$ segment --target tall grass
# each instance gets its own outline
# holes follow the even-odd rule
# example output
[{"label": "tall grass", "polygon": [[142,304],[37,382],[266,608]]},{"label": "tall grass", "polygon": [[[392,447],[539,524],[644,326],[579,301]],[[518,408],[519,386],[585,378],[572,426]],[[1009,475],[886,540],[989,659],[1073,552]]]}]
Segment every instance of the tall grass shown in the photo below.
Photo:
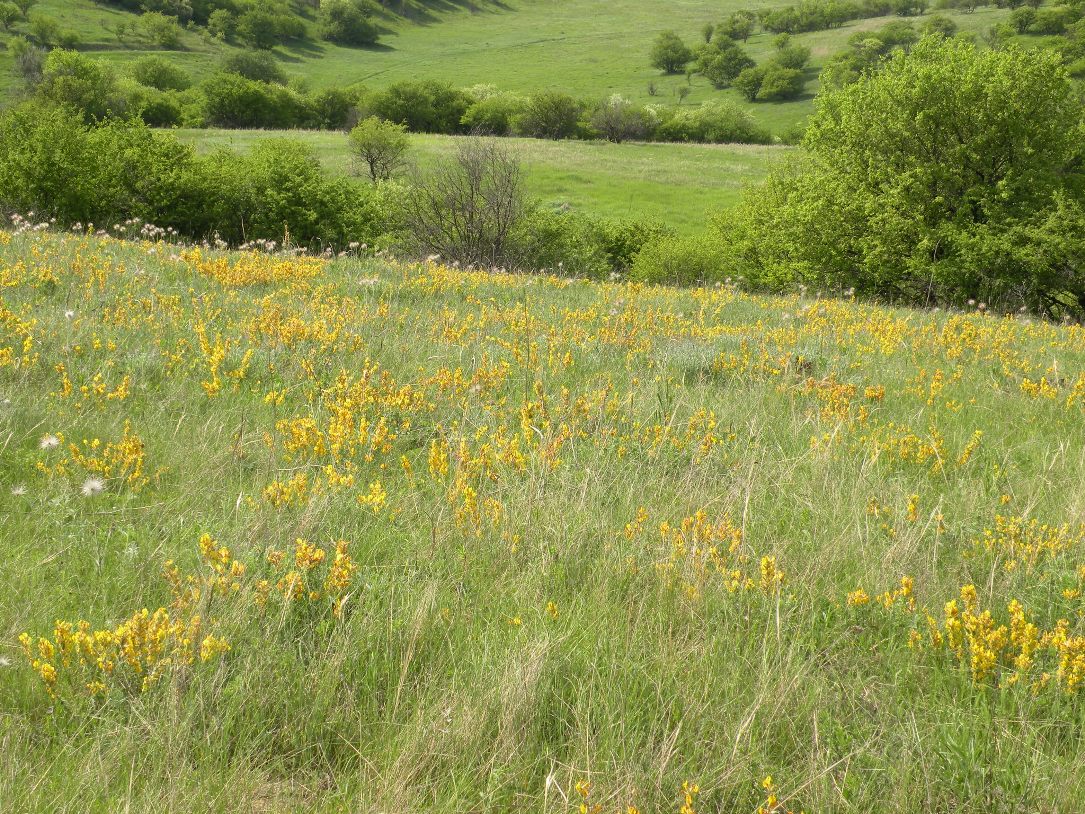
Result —
[{"label": "tall grass", "polygon": [[[1060,657],[1081,634],[1082,535],[1083,329],[984,313],[923,314],[805,296],[767,299],[724,288],[684,290],[396,265],[349,256],[329,264],[258,255],[222,256],[160,244],[28,232],[0,235],[0,542],[0,654],[0,811],[579,811],[799,811],[1076,811],[1085,795],[1081,758],[1082,699]],[[56,656],[55,698],[16,642],[21,631],[51,640],[57,618],[112,632],[141,608],[161,608],[225,639],[230,650],[167,665],[149,687],[120,663],[93,695]],[[338,608],[328,594],[290,599],[275,580],[296,563],[298,538],[326,551],[322,574],[342,539],[355,566]],[[1010,599],[1018,599],[1041,633],[1065,628],[1022,667],[1008,638],[990,669],[976,672],[977,654],[998,644],[980,629],[981,608],[1008,627]],[[951,643],[932,643],[952,599],[971,628],[958,659]],[[219,545],[245,567],[234,589],[213,567]],[[182,601],[161,573],[168,559],[200,594]],[[1069,526],[1032,533],[995,515]],[[102,494],[81,494],[91,478],[105,481]],[[975,614],[960,593],[976,587]]]}]

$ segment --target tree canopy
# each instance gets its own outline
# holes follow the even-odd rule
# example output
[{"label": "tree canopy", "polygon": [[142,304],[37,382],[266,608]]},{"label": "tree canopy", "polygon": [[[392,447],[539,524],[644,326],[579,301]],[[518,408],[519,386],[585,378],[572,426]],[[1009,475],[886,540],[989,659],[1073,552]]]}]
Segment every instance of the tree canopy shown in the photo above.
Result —
[{"label": "tree canopy", "polygon": [[1082,109],[1056,54],[1018,49],[981,50],[969,43],[934,36],[923,39],[912,51],[896,53],[879,72],[821,96],[804,141],[806,157],[774,170],[764,187],[749,197],[728,222],[735,259],[750,275],[768,285],[803,282],[911,302],[953,302],[969,298],[1014,301],[1049,312],[1085,308],[1085,275],[1078,267],[1085,258],[1085,212],[1081,205],[1080,145]]}]

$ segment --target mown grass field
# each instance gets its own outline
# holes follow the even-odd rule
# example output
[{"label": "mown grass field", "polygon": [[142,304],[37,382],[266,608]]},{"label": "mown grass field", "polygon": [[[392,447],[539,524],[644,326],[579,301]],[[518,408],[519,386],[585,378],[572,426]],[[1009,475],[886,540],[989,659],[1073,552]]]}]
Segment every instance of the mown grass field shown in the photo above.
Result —
[{"label": "mown grass field", "polygon": [[0,233],[0,573],[0,811],[291,811],[657,812],[1077,812],[1085,795],[1082,734],[1085,675],[1084,330],[993,313],[916,313],[806,296],[754,297],[723,287],[687,290],[492,274],[346,258],[330,263],[71,236]]},{"label": "mown grass field", "polygon": [[[481,83],[524,93],[547,88],[560,89],[588,99],[602,99],[616,92],[641,103],[675,104],[677,88],[688,83],[684,76],[664,76],[649,65],[648,55],[653,39],[663,30],[674,29],[691,44],[697,43],[704,23],[715,23],[736,9],[779,6],[787,3],[689,0],[663,5],[645,0],[513,0],[509,3],[477,4],[472,12],[457,4],[430,6],[424,17],[409,19],[388,15],[388,32],[375,49],[342,48],[319,40],[274,50],[287,73],[314,88],[360,84],[375,88],[408,79],[436,79],[465,87]],[[42,0],[35,8],[58,19],[84,37],[86,48],[121,68],[146,54],[151,46],[137,37],[119,43],[113,33],[119,20],[135,21],[136,16],[84,0]],[[880,27],[896,17],[855,21],[836,29],[800,35],[796,39],[813,49],[807,94],[796,102],[754,104],[755,117],[778,134],[810,115],[820,69],[856,31]],[[199,79],[208,76],[232,47],[191,31],[184,37],[184,51],[163,52]],[[947,12],[962,30],[978,34],[1008,16],[1009,9],[981,8],[970,14]],[[685,105],[719,99],[745,102],[734,90],[716,91],[703,77],[694,76]],[[758,33],[744,46],[758,63],[772,56],[772,34]],[[0,87],[12,91],[16,84],[7,52],[0,49]],[[657,95],[649,96],[649,82],[657,85]]]},{"label": "mown grass field", "polygon": [[[783,158],[792,148],[743,145],[615,144],[600,142],[502,139],[522,163],[527,191],[547,205],[566,204],[577,210],[604,217],[657,219],[688,235],[703,230],[707,216],[735,204],[746,186],[762,180],[772,162]],[[173,132],[202,152],[222,147],[244,152],[258,139],[284,137],[301,140],[315,149],[326,169],[345,176],[354,172],[346,136],[341,133],[296,131],[286,134],[271,131],[185,130]],[[452,154],[461,137],[412,134],[412,162],[421,170]]]}]

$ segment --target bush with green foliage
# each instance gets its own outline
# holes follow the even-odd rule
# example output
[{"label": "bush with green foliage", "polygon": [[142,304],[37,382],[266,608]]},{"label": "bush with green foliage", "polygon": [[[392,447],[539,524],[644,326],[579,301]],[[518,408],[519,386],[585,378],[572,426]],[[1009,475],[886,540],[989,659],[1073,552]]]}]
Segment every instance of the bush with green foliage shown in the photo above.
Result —
[{"label": "bush with green foliage", "polygon": [[97,120],[122,113],[124,109],[124,100],[117,92],[116,77],[108,66],[75,51],[57,49],[50,52],[45,60],[40,81],[36,88],[38,96],[53,103],[65,105],[81,112],[87,121]]},{"label": "bush with green foliage", "polygon": [[311,93],[306,99],[309,109],[308,127],[327,130],[348,130],[356,124],[359,118],[357,108],[359,95],[357,91],[338,88],[332,88]]},{"label": "bush with green foliage", "polygon": [[1023,6],[1013,10],[1010,15],[1009,23],[1017,33],[1022,34],[1027,32],[1035,21],[1037,13],[1034,8],[1027,6]]},{"label": "bush with green foliage", "polygon": [[13,58],[13,70],[16,75],[22,77],[29,87],[35,87],[40,83],[48,51],[44,48],[31,42],[27,38],[20,36],[13,36],[8,40],[7,47]]},{"label": "bush with green foliage", "polygon": [[674,31],[666,31],[659,34],[654,42],[649,56],[651,65],[668,74],[681,73],[694,56],[692,51]]},{"label": "bush with green foliage", "polygon": [[364,168],[373,182],[388,180],[405,166],[407,153],[410,147],[410,141],[404,125],[391,122],[372,116],[363,120],[350,131],[349,138],[350,151],[357,165]]},{"label": "bush with green foliage", "polygon": [[771,142],[771,134],[754,120],[746,110],[729,101],[720,101],[677,110],[670,109],[665,112],[669,117],[662,121],[655,133],[655,139],[663,141],[713,143],[756,143],[763,144]]},{"label": "bush with green foliage", "polygon": [[6,31],[11,31],[14,25],[22,16],[18,7],[14,3],[5,1],[0,3],[0,26]]},{"label": "bush with green foliage", "polygon": [[511,93],[492,92],[476,97],[461,118],[461,123],[465,131],[479,135],[508,136],[513,133],[515,120],[526,109],[527,103],[526,97]]},{"label": "bush with green foliage", "polygon": [[805,79],[802,71],[770,62],[766,67],[755,96],[754,101],[781,101],[794,99],[801,95],[805,88]]},{"label": "bush with green foliage", "polygon": [[923,23],[920,30],[924,35],[935,34],[948,38],[956,35],[958,28],[957,24],[950,18],[942,14],[933,14]]},{"label": "bush with green foliage", "polygon": [[725,258],[718,239],[708,233],[692,237],[669,237],[648,241],[635,256],[630,271],[630,277],[637,281],[651,284],[678,285],[704,284],[722,279],[725,271]]},{"label": "bush with green foliage", "polygon": [[236,74],[251,80],[255,81],[285,85],[288,81],[285,73],[273,55],[265,51],[247,50],[240,50],[229,55],[222,62],[220,68],[223,72]]},{"label": "bush with green foliage", "polygon": [[181,47],[182,37],[182,30],[176,18],[157,12],[147,12],[140,16],[140,26],[146,37],[153,43],[166,50],[176,50]]},{"label": "bush with green foliage", "polygon": [[185,90],[193,84],[190,76],[180,67],[170,60],[155,56],[149,56],[137,60],[132,66],[132,77],[142,85],[162,91],[171,90]]},{"label": "bush with green foliage", "polygon": [[248,79],[238,74],[219,73],[204,81],[200,87],[203,93],[206,120],[211,125],[229,128],[260,128],[283,129],[305,126],[309,120],[309,112],[305,99],[299,94],[283,86]]},{"label": "bush with green foliage", "polygon": [[25,213],[33,210],[64,225],[120,222],[130,217],[176,229],[181,235],[198,239],[216,235],[233,244],[252,239],[281,239],[286,232],[300,245],[345,245],[353,240],[375,244],[400,222],[396,202],[404,193],[392,188],[360,188],[345,179],[327,177],[309,146],[285,139],[263,140],[244,156],[221,150],[203,158],[171,136],[154,132],[142,124],[113,120],[90,126],[70,109],[32,103],[21,105],[0,114],[0,211]]},{"label": "bush with green foliage", "polygon": [[180,126],[185,123],[185,111],[179,94],[174,91],[160,91],[153,88],[136,84],[133,88],[125,90],[126,114],[138,118],[151,127],[167,128]]},{"label": "bush with green foliage", "polygon": [[714,29],[717,37],[727,37],[733,40],[741,40],[745,43],[756,27],[758,18],[755,12],[747,10],[740,10],[733,13],[724,21],[716,25]]},{"label": "bush with green foliage", "polygon": [[262,5],[253,8],[240,15],[237,21],[237,34],[252,47],[260,49],[269,50],[292,39],[303,39],[305,35],[305,24],[296,17],[271,5]]},{"label": "bush with green foliage", "polygon": [[322,0],[318,17],[320,34],[323,39],[343,45],[361,46],[375,44],[379,38],[380,30],[374,18],[375,8],[366,0]]},{"label": "bush with green foliage", "polygon": [[453,89],[450,85],[432,80],[398,82],[365,97],[360,103],[360,112],[363,117],[372,115],[390,121],[405,125],[410,132],[455,133],[463,131],[462,120],[472,100],[464,91]]},{"label": "bush with green foliage", "polygon": [[583,134],[581,119],[587,108],[584,102],[560,91],[547,90],[533,93],[528,99],[522,111],[514,120],[514,129],[518,135],[537,138],[556,139],[574,138]]},{"label": "bush with green foliage", "polygon": [[872,32],[858,32],[849,38],[848,49],[837,54],[824,67],[820,76],[821,85],[826,88],[838,88],[856,81],[865,73],[876,70],[890,54],[908,49],[919,39],[919,35],[909,21],[896,21]]},{"label": "bush with green foliage", "polygon": [[227,8],[218,8],[210,14],[206,24],[208,32],[215,38],[228,42],[232,40],[237,31],[238,23],[237,16]]},{"label": "bush with green foliage", "polygon": [[805,157],[778,169],[722,223],[730,260],[748,279],[774,289],[801,282],[839,292],[851,288],[862,294],[908,303],[960,303],[970,298],[1048,313],[1085,313],[1085,216],[1081,162],[1082,107],[1056,53],[1015,48],[991,51],[954,39],[926,37],[910,53],[897,52],[880,72],[822,96],[804,140]]},{"label": "bush with green foliage", "polygon": [[804,70],[812,54],[810,48],[795,42],[789,34],[779,34],[772,40],[775,48],[771,61],[784,68],[796,70]]},{"label": "bush with green foliage", "polygon": [[618,94],[614,94],[601,102],[590,115],[589,124],[593,131],[606,140],[615,143],[631,140],[647,140],[652,134],[657,124],[657,119],[653,112],[626,99]]},{"label": "bush with green foliage", "polygon": [[1080,17],[1080,13],[1070,6],[1064,5],[1053,6],[1041,8],[1036,11],[1035,18],[1028,28],[1028,33],[1039,35],[1057,35],[1062,34],[1066,31],[1067,27]]},{"label": "bush with green foliage", "polygon": [[717,35],[715,39],[700,50],[697,59],[697,70],[718,89],[726,88],[742,71],[755,65],[754,60],[733,40],[725,36]]}]

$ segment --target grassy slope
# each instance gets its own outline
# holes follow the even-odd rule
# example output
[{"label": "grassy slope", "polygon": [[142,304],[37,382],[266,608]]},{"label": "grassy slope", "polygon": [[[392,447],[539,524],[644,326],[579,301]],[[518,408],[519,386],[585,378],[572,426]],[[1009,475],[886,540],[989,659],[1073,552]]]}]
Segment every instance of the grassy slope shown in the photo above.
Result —
[{"label": "grassy slope", "polygon": [[[1076,525],[1085,519],[1082,403],[1085,332],[1017,319],[894,311],[847,303],[461,273],[342,260],[306,279],[293,264],[277,270],[294,281],[229,287],[206,275],[216,267],[110,241],[0,234],[4,316],[0,323],[0,584],[0,712],[0,811],[204,811],[575,812],[580,778],[607,811],[677,812],[683,780],[699,783],[696,812],[754,812],[767,774],[789,807],[814,812],[1077,812],[1085,795],[1082,699],[1051,685],[1030,694],[1027,682],[1058,669],[1045,649],[1014,688],[1009,664],[975,682],[946,650],[910,649],[907,640],[969,582],[1001,625],[1012,597],[1044,628],[1065,617],[1070,635],[1082,633],[1080,587],[1085,544],[1078,532],[1043,535],[1032,566],[1024,552],[974,545],[1000,513]],[[193,572],[197,537],[206,531],[249,566],[241,588],[202,607],[207,623],[233,645],[227,656],[166,675],[144,696],[111,677],[108,701],[87,706],[80,681],[61,685],[62,705],[50,701],[13,641],[22,629],[46,635],[57,617],[113,626],[137,609],[170,602],[159,568],[168,557]],[[252,603],[266,548],[291,549],[298,536],[324,547],[346,538],[357,567],[344,620],[329,625],[326,602],[286,604],[273,587],[265,613]],[[149,481],[137,490],[115,471],[101,496],[79,496],[89,466],[38,445],[45,433],[115,442],[130,421]],[[277,509],[263,495],[271,483],[307,473],[310,490],[325,479],[325,463],[354,476],[355,485],[312,491]],[[920,608],[846,605],[848,592],[891,590],[910,574]],[[786,575],[783,591],[759,588],[761,557],[773,557]],[[345,445],[308,458],[306,421]],[[702,510],[717,532],[660,533]],[[388,495],[375,512],[357,501],[377,481]],[[430,447],[440,438],[452,444],[447,475]],[[1022,384],[1045,376],[1052,398],[1032,396]],[[250,272],[276,272],[267,260],[248,258]],[[127,375],[129,394],[107,398]],[[362,372],[375,361],[391,379]]]},{"label": "grassy slope", "polygon": [[[432,13],[424,23],[396,20],[377,49],[347,49],[320,42],[307,43],[302,47],[276,49],[288,72],[315,87],[361,83],[376,87],[403,79],[437,78],[462,87],[486,82],[504,89],[528,92],[541,88],[559,88],[591,99],[617,92],[642,102],[675,103],[675,90],[687,81],[684,77],[663,77],[646,63],[651,43],[660,30],[675,29],[693,44],[705,22],[714,22],[736,8],[783,5],[764,1],[726,0],[722,3],[693,0],[665,4],[644,0],[515,0],[507,4],[480,5],[474,14],[450,5],[451,10]],[[104,9],[87,0],[43,0],[39,8],[68,21],[67,26],[82,32],[99,56],[122,65],[144,54],[145,44],[133,42],[120,47],[109,32],[117,20],[134,16]],[[808,96],[795,102],[753,105],[756,116],[777,132],[809,115],[819,67],[857,30],[878,27],[894,17],[854,22],[834,30],[800,35],[814,52]],[[196,76],[206,75],[230,47],[191,33],[185,38],[186,51],[172,55]],[[972,14],[951,14],[962,30],[979,32],[1005,17],[1009,11],[985,7]],[[716,91],[705,79],[694,77],[688,105],[718,98],[741,99],[736,91]],[[760,62],[772,53],[771,34],[757,34],[746,44],[751,55]],[[0,51],[0,87],[13,82]],[[657,97],[647,95],[650,81],[658,85]]]},{"label": "grassy slope", "polygon": [[[611,144],[603,142],[560,142],[509,138],[506,142],[523,162],[529,192],[548,204],[566,203],[577,209],[604,216],[656,218],[687,234],[698,231],[704,226],[706,215],[736,203],[744,186],[761,180],[773,159],[781,157],[791,148],[736,145]],[[293,132],[288,135],[312,146],[328,169],[340,175],[351,172],[351,164],[345,136],[335,132]],[[282,135],[266,131],[178,130],[179,137],[202,150],[224,147],[245,151],[255,140]],[[457,137],[414,135],[411,142],[415,161],[423,167],[454,149]]]}]

